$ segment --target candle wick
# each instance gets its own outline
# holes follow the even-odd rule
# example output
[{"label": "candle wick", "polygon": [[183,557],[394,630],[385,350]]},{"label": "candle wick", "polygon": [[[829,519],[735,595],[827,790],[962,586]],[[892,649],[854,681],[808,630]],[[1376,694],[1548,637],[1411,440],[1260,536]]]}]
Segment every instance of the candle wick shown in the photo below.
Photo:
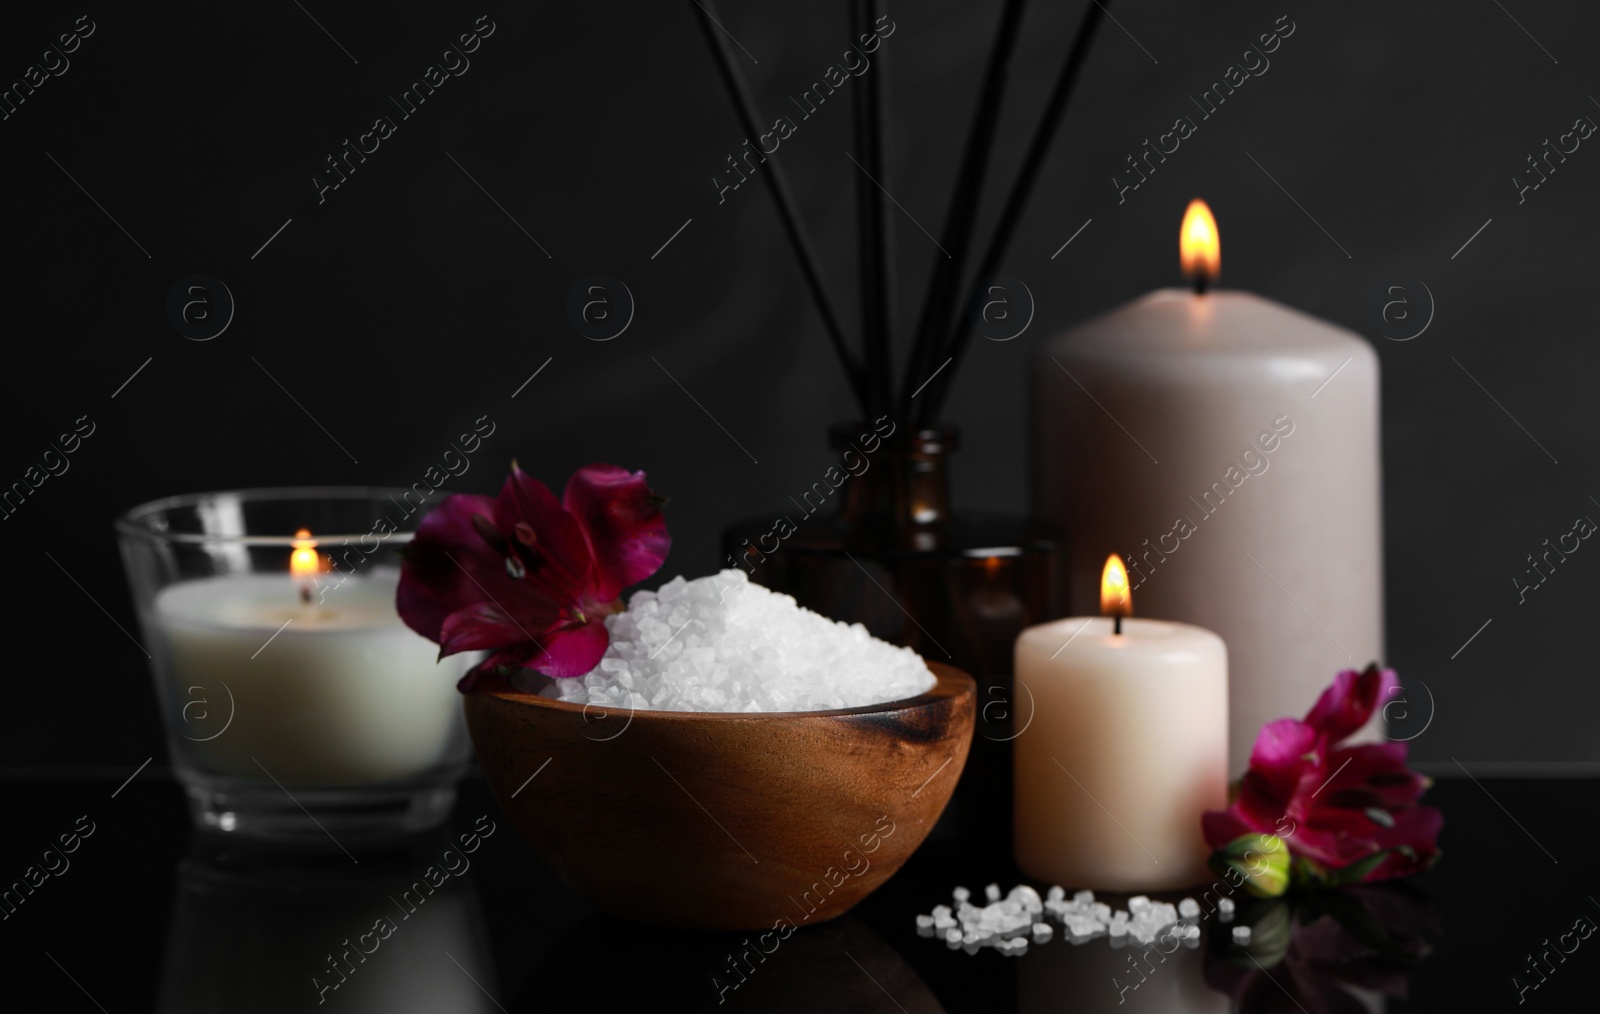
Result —
[{"label": "candle wick", "polygon": [[1122,631],[1122,615],[1119,614],[1114,617],[1114,635],[1121,635]]},{"label": "candle wick", "polygon": [[1205,295],[1209,284],[1209,278],[1207,273],[1203,271],[1196,272],[1194,280],[1194,292],[1198,295]]}]

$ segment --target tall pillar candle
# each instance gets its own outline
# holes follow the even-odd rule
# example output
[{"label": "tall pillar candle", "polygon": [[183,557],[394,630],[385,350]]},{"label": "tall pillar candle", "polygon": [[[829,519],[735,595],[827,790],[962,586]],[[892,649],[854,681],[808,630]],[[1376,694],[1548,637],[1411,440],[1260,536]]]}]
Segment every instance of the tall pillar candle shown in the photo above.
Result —
[{"label": "tall pillar candle", "polygon": [[[1015,856],[1018,866],[1035,878],[1069,887],[1129,892],[1180,889],[1206,880],[1208,851],[1201,830],[1202,813],[1227,807],[1228,650],[1215,633],[1189,625],[1146,619],[1119,619],[1130,607],[1121,562],[1114,557],[1106,564],[1104,610],[1120,617],[1076,617],[1027,628],[1015,643],[1015,671],[1019,697],[1031,701],[1031,716],[1013,742],[1015,777]],[[1122,589],[1121,606],[1109,590]]]},{"label": "tall pillar candle", "polygon": [[1065,578],[1070,608],[1079,612],[1106,549],[1124,552],[1144,610],[1217,631],[1230,647],[1230,772],[1242,772],[1261,724],[1304,713],[1334,673],[1383,657],[1383,575],[1381,553],[1378,362],[1370,345],[1357,335],[1246,291],[1204,291],[1220,262],[1208,211],[1196,226],[1193,206],[1182,233],[1191,238],[1210,230],[1211,246],[1185,242],[1185,265],[1198,279],[1196,289],[1161,289],[1091,320],[1048,342],[1034,369],[1032,470],[1036,513],[1064,524],[1069,536]]}]

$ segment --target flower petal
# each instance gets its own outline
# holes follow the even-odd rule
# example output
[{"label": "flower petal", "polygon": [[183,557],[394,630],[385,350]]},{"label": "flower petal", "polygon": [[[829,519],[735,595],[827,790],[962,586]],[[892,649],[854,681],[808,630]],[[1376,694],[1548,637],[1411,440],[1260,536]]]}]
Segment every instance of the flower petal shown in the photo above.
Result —
[{"label": "flower petal", "polygon": [[586,623],[549,632],[541,638],[544,650],[521,664],[526,668],[531,668],[547,676],[558,678],[571,678],[585,676],[597,667],[609,644],[609,634],[602,618],[595,618]]},{"label": "flower petal", "polygon": [[1399,810],[1415,804],[1430,784],[1427,778],[1407,767],[1407,743],[1387,742],[1332,750],[1327,764],[1335,771],[1325,793],[1328,805],[1364,810],[1371,808]]},{"label": "flower petal", "polygon": [[475,603],[452,614],[444,622],[439,640],[441,657],[471,650],[494,650],[531,641],[537,643],[535,632],[531,632],[491,603]]},{"label": "flower petal", "polygon": [[625,588],[651,576],[661,567],[672,545],[660,507],[663,500],[648,487],[644,471],[631,472],[614,465],[597,463],[578,470],[571,476],[564,490],[563,505],[580,523],[597,566],[594,578],[594,598],[605,601],[617,598]]},{"label": "flower petal", "polygon": [[[509,625],[515,635],[497,644],[474,644],[474,647],[496,647],[529,639],[521,630],[537,633],[558,621],[561,603],[541,583],[513,578],[507,569],[505,556],[490,545],[478,528],[495,509],[495,501],[481,496],[457,494],[447,498],[424,518],[404,554],[395,608],[405,624],[423,636],[444,646],[449,618],[481,605],[493,610],[480,615],[483,622],[499,627]],[[459,644],[467,617],[462,617],[451,633]],[[469,649],[456,646],[445,653]]]},{"label": "flower petal", "polygon": [[438,643],[443,624],[450,615],[484,597],[472,584],[466,571],[456,561],[472,555],[462,547],[481,543],[471,520],[476,515],[488,516],[492,513],[493,499],[485,496],[456,494],[448,497],[423,517],[412,540],[405,549],[396,606],[404,623],[423,636]]},{"label": "flower petal", "polygon": [[1340,741],[1365,725],[1381,702],[1387,703],[1399,689],[1398,677],[1393,669],[1381,669],[1374,663],[1358,674],[1355,670],[1345,670],[1338,673],[1333,684],[1325,690],[1304,720],[1334,742]]},{"label": "flower petal", "polygon": [[592,579],[593,560],[580,525],[541,481],[529,476],[514,464],[494,507],[494,525],[509,541],[523,547],[524,557],[531,563],[529,577],[538,582],[548,582],[563,602],[578,603]]},{"label": "flower petal", "polygon": [[1281,771],[1295,769],[1318,750],[1319,731],[1310,724],[1291,718],[1283,718],[1263,725],[1252,749],[1250,764],[1251,770]]},{"label": "flower petal", "polygon": [[1244,820],[1257,830],[1270,830],[1278,817],[1298,809],[1297,803],[1313,791],[1320,782],[1325,758],[1325,740],[1311,727],[1295,719],[1285,718],[1269,723],[1262,727],[1252,751],[1250,766],[1241,780],[1239,797],[1236,803]]}]

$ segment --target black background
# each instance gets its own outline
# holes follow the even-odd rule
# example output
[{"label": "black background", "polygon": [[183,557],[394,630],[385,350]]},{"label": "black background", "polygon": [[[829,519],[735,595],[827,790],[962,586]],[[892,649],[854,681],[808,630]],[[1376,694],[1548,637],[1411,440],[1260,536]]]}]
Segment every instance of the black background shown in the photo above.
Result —
[{"label": "black background", "polygon": [[[675,546],[663,575],[709,573],[724,523],[777,508],[830,464],[824,427],[852,407],[767,195],[753,180],[719,205],[710,177],[743,139],[687,4],[599,1],[578,5],[308,4],[259,5],[57,6],[7,12],[0,77],[11,82],[85,11],[97,26],[56,76],[0,125],[0,314],[7,340],[0,482],[19,480],[44,443],[84,414],[98,427],[70,462],[0,525],[8,683],[0,766],[134,766],[161,749],[144,656],[108,618],[137,633],[109,522],[127,506],[180,491],[296,484],[410,484],[476,416],[500,424],[458,488],[493,491],[510,457],[553,485],[590,460],[643,468],[665,494]],[[1512,584],[1539,543],[1596,516],[1594,247],[1600,226],[1600,165],[1591,140],[1521,204],[1511,178],[1580,116],[1600,116],[1600,11],[1547,0],[1326,4],[1116,2],[1005,267],[1037,297],[1038,318],[1018,341],[977,343],[947,409],[965,436],[955,475],[960,504],[1014,511],[1026,504],[1025,376],[1039,340],[1070,323],[1176,279],[1175,230],[1187,200],[1206,196],[1224,230],[1224,284],[1259,292],[1369,335],[1383,360],[1389,651],[1407,684],[1427,683],[1437,707],[1413,754],[1428,762],[1581,762],[1600,756],[1592,615],[1600,598],[1600,561],[1579,550],[1522,606]],[[894,114],[887,188],[910,215],[936,235],[998,4],[929,0],[892,9],[897,31],[885,44]],[[849,37],[844,5],[728,3],[722,20],[754,58],[743,65],[771,116],[840,57]],[[853,295],[849,98],[841,92],[780,150],[837,292]],[[1285,13],[1296,26],[1270,63],[1119,206],[1111,175]],[[310,178],[484,12],[496,24],[464,75],[450,80],[321,204]],[[1083,6],[1039,2],[1026,25],[1000,143],[998,177],[1007,179]],[[223,279],[239,304],[233,325],[215,341],[189,342],[167,323],[167,291],[196,271]],[[624,280],[638,303],[633,326],[612,342],[587,341],[567,323],[568,291],[597,271]],[[1422,336],[1401,343],[1377,334],[1377,309],[1414,278],[1432,290],[1437,316]],[[910,217],[898,218],[902,320],[912,313],[935,248]]]}]

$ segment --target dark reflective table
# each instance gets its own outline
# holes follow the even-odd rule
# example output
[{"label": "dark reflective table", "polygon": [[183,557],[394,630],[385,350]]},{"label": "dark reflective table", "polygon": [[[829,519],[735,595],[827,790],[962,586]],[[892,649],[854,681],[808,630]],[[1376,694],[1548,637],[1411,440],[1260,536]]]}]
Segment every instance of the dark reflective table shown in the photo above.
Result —
[{"label": "dark reflective table", "polygon": [[1095,939],[1079,945],[1057,937],[1013,958],[985,949],[972,956],[917,934],[914,917],[947,900],[954,885],[1011,887],[1020,877],[956,835],[935,835],[896,877],[845,917],[779,935],[686,933],[629,925],[600,915],[538,864],[516,838],[479,779],[465,782],[451,829],[377,852],[269,852],[192,832],[178,786],[148,769],[118,792],[118,781],[7,780],[0,874],[5,1011],[254,1011],[453,1012],[608,1010],[1332,1012],[1390,1011],[1593,1010],[1600,979],[1600,889],[1593,866],[1600,779],[1439,779],[1428,800],[1445,811],[1444,857],[1436,869],[1410,883],[1340,893],[1311,904],[1243,905],[1232,925],[1254,924],[1249,951],[1231,945],[1231,926],[1204,917],[1200,941],[1165,954]]}]

